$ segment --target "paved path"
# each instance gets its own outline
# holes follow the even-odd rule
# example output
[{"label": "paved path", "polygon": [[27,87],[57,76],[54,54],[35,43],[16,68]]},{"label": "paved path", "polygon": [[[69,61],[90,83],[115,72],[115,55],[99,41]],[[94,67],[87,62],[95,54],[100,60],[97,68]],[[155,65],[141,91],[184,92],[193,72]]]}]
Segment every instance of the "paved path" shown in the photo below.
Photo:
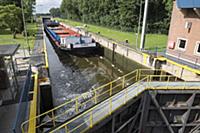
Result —
[{"label": "paved path", "polygon": [[43,54],[44,47],[43,34],[43,30],[41,24],[38,28],[38,33],[37,33],[34,47],[31,57],[31,63],[33,66],[37,66],[44,65],[45,63],[44,52]]}]

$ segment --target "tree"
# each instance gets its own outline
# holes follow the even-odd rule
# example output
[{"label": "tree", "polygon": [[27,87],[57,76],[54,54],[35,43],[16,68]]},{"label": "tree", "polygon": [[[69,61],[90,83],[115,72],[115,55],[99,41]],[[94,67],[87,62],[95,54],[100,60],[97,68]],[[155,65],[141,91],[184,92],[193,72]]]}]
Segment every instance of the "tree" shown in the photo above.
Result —
[{"label": "tree", "polygon": [[[77,21],[81,21],[85,23],[89,23],[109,27],[116,28],[120,30],[136,32],[138,24],[140,8],[140,4],[141,0],[62,0],[62,3],[60,8],[62,17],[65,18]],[[149,0],[149,4],[148,23],[148,28],[147,32],[154,33],[167,33],[169,26],[169,22],[171,14],[172,0]],[[144,8],[144,0],[141,1],[143,1],[142,8]]]},{"label": "tree", "polygon": [[49,11],[51,15],[51,16],[56,17],[60,17],[61,11],[60,13],[60,8],[51,8]]},{"label": "tree", "polygon": [[36,0],[22,0],[23,4],[23,5],[25,16],[26,21],[32,21],[33,11],[34,13],[35,7],[34,5],[36,4]]},{"label": "tree", "polygon": [[21,7],[21,0],[0,0],[0,5],[3,6],[9,5],[12,4],[16,5],[17,7]]},{"label": "tree", "polygon": [[5,6],[0,6],[0,27],[2,26],[6,26],[4,27],[9,28],[13,35],[13,38],[16,38],[16,33],[21,31],[20,30],[20,29],[22,25],[21,21],[20,17],[21,19],[21,10],[20,8],[15,6],[16,5],[9,5]]},{"label": "tree", "polygon": [[[22,8],[22,5],[23,3],[23,7],[25,16],[25,20],[30,22],[30,21],[34,20],[32,18],[34,10],[35,10],[35,6],[34,5],[36,4],[36,0],[0,0],[0,6],[15,5],[17,7]],[[23,24],[22,14],[21,12],[20,18],[22,25],[20,31],[22,31],[24,27]]]}]

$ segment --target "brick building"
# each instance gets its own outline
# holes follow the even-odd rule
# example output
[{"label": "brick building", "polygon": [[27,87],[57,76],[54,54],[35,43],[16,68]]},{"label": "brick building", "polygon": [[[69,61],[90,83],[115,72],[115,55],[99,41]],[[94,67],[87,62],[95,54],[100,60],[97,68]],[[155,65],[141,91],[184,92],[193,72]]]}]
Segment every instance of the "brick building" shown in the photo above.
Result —
[{"label": "brick building", "polygon": [[200,66],[200,0],[175,0],[174,3],[172,14],[171,22],[170,26],[168,42],[167,47],[167,53],[166,51],[167,56],[178,59],[180,61],[181,59],[181,61]]}]

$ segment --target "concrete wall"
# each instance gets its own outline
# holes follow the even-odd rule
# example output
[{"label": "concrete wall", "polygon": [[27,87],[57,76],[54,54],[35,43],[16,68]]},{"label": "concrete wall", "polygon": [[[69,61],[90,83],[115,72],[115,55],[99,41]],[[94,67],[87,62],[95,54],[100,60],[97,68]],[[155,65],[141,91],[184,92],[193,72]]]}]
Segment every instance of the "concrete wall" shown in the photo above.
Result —
[{"label": "concrete wall", "polygon": [[115,45],[116,43],[115,52],[127,58],[145,66],[151,69],[162,69],[173,75],[181,78],[185,80],[192,81],[190,80],[196,81],[200,81],[200,77],[197,74],[190,71],[181,67],[181,66],[174,65],[174,64],[167,61],[168,60],[162,61],[161,61],[154,57],[149,55],[135,50],[117,42],[112,40],[110,40],[97,34],[91,33],[86,32],[86,31],[69,26],[65,24],[61,23],[63,25],[68,28],[70,28],[75,31],[78,32],[83,35],[91,36],[93,39],[104,47],[109,48],[107,49],[113,50],[113,45]]},{"label": "concrete wall", "polygon": [[80,34],[89,36],[91,37],[97,42],[104,47],[109,49],[112,50],[113,50],[113,47],[115,48],[114,50],[119,54],[126,57],[127,58],[136,62],[145,66],[149,68],[155,68],[151,65],[154,63],[149,63],[149,60],[150,56],[142,53],[143,52],[136,51],[136,50],[119,43],[120,42],[118,42],[111,40],[108,39],[97,34],[92,33],[88,33],[88,32],[81,29],[75,28],[67,25],[63,23],[60,24],[75,31],[80,33]]}]

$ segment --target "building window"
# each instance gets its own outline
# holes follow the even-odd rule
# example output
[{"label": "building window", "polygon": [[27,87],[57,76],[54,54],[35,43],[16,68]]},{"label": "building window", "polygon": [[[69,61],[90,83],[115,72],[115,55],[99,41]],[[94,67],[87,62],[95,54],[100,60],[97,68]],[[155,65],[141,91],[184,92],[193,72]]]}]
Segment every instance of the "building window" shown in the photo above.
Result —
[{"label": "building window", "polygon": [[178,49],[185,50],[186,48],[187,40],[186,39],[178,38],[177,43]]},{"label": "building window", "polygon": [[195,53],[199,55],[200,55],[200,42],[197,42],[196,45],[196,51],[195,49],[196,52]]}]

